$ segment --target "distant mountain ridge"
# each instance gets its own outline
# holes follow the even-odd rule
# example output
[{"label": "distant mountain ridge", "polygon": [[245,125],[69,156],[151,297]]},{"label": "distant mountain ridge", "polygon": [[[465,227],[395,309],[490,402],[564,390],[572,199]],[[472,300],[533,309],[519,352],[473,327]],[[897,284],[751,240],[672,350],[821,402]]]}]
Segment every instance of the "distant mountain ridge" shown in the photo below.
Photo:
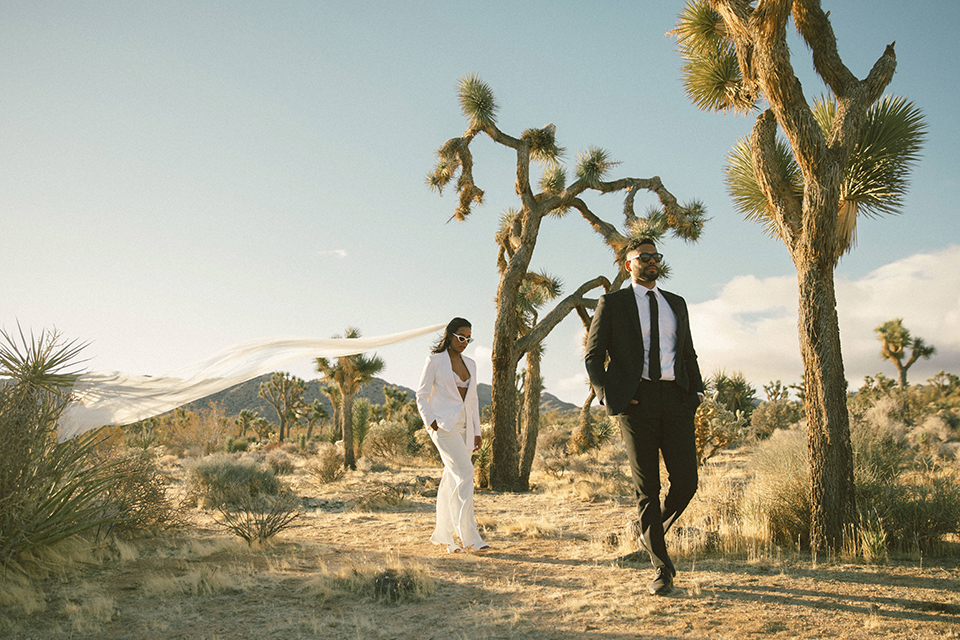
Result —
[{"label": "distant mountain ridge", "polygon": [[[227,415],[236,415],[246,408],[273,422],[277,419],[276,411],[266,400],[259,396],[260,384],[269,380],[271,374],[267,374],[185,405],[186,409],[195,410],[204,408],[211,402],[222,404]],[[383,390],[386,386],[394,387],[406,392],[409,400],[414,400],[416,391],[406,387],[389,383],[379,378],[374,378],[370,382],[362,386],[356,397],[365,398],[373,404],[382,404],[386,401]],[[560,400],[551,394],[544,392],[541,396],[541,411],[564,412],[580,410],[577,406]],[[304,398],[307,404],[319,399],[332,416],[333,410],[332,405],[326,395],[320,392],[321,380],[307,381]],[[492,386],[482,383],[477,386],[481,410],[491,404]]]}]

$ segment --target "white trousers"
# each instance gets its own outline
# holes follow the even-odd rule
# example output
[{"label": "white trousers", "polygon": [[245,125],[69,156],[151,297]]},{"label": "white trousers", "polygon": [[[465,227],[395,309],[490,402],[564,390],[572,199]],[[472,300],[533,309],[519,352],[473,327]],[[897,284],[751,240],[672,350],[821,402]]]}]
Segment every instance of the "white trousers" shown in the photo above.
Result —
[{"label": "white trousers", "polygon": [[456,548],[454,533],[458,535],[464,547],[477,548],[485,544],[478,532],[474,514],[474,469],[471,459],[473,443],[465,443],[465,422],[463,412],[460,419],[450,431],[439,429],[435,431],[428,429],[431,437],[438,450],[444,465],[444,470],[438,490],[436,512],[436,527],[430,539],[434,544],[448,545],[452,549]]}]

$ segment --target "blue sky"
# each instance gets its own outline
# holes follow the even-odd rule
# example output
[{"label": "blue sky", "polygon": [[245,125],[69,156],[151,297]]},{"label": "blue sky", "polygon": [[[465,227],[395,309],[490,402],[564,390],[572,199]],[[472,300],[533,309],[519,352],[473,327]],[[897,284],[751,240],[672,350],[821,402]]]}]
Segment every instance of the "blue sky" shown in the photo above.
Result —
[{"label": "blue sky", "polygon": [[[468,317],[474,324],[473,354],[487,382],[497,280],[493,236],[502,209],[515,205],[512,153],[483,138],[474,143],[476,181],[488,198],[465,223],[448,222],[456,204],[453,191],[438,196],[424,185],[440,144],[466,129],[455,95],[458,77],[475,72],[492,86],[500,106],[498,125],[510,135],[553,122],[571,168],[578,151],[599,145],[621,162],[610,177],[659,177],[679,200],[703,200],[711,219],[697,245],[670,239],[661,247],[674,273],[662,286],[687,297],[703,370],[743,371],[758,388],[774,379],[797,383],[802,369],[797,343],[795,271],[785,248],[734,213],[722,181],[722,166],[730,147],[750,130],[752,118],[699,112],[683,95],[673,40],[667,36],[683,3],[584,2],[13,2],[0,4],[0,238],[0,328],[55,329],[86,343],[87,368],[157,376],[245,340],[282,335],[329,337],[355,325],[368,337]],[[918,0],[826,2],[846,65],[863,78],[888,43],[897,41],[898,70],[887,92],[909,97],[925,112],[930,134],[902,215],[860,222],[857,247],[836,270],[846,375],[853,386],[874,373],[895,374],[881,359],[873,327],[896,316],[939,351],[913,368],[910,379],[921,382],[942,369],[960,374],[960,241],[956,197],[959,137],[956,121],[959,2]],[[567,292],[599,274],[613,275],[612,255],[583,220],[571,215],[545,222],[532,266],[562,278]],[[572,403],[585,398],[581,321],[572,314],[548,337],[544,365],[547,390]],[[425,338],[381,350],[388,382],[415,387],[431,339]],[[810,99],[823,91],[804,45],[794,41],[794,64]],[[608,221],[620,224],[620,196],[588,196],[590,206]],[[315,377],[307,362],[290,367],[298,376]],[[639,211],[656,201],[646,195],[637,201]]]}]

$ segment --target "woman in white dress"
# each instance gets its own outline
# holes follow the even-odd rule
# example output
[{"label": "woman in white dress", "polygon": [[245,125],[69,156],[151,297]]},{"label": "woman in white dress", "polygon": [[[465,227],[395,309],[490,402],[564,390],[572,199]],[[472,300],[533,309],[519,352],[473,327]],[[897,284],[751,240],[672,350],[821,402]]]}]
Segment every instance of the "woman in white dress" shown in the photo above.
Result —
[{"label": "woman in white dress", "polygon": [[443,336],[435,346],[426,363],[416,395],[418,410],[444,464],[444,469],[437,496],[437,520],[435,529],[430,539],[448,553],[460,553],[462,549],[453,538],[455,533],[465,549],[475,551],[485,551],[491,548],[480,537],[474,516],[474,470],[471,458],[472,452],[480,448],[481,440],[476,368],[474,361],[462,354],[472,340],[470,323],[462,318],[454,318],[447,326]]}]

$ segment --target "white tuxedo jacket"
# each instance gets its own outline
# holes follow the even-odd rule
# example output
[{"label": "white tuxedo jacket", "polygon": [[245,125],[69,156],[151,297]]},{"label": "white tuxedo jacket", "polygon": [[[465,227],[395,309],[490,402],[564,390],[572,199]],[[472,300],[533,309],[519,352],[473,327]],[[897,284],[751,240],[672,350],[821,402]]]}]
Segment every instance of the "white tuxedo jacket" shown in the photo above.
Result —
[{"label": "white tuxedo jacket", "polygon": [[466,356],[462,358],[470,374],[469,384],[465,398],[461,399],[460,393],[456,385],[457,376],[453,370],[448,351],[432,354],[427,359],[416,395],[416,401],[419,412],[427,429],[435,420],[440,429],[449,431],[456,423],[461,411],[465,406],[466,430],[466,443],[469,449],[473,448],[475,437],[480,435],[480,422],[476,367],[475,362]]}]

